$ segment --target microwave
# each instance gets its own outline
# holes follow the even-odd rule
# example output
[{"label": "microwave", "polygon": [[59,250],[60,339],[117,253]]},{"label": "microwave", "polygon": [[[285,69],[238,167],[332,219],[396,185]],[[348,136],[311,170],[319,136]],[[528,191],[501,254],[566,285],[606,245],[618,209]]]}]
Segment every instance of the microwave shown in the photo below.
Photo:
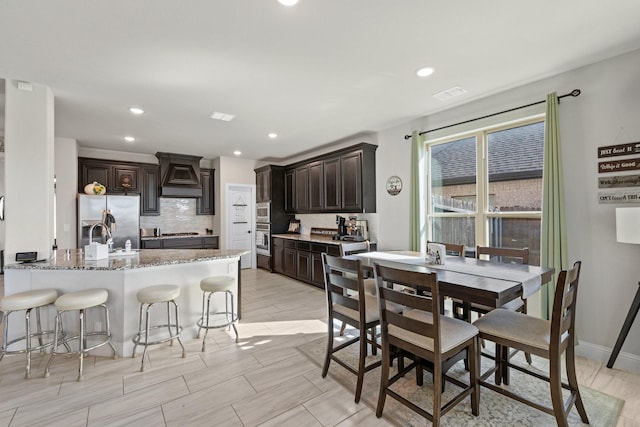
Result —
[{"label": "microwave", "polygon": [[268,202],[263,202],[261,203],[257,203],[256,206],[256,223],[270,223],[270,203]]}]

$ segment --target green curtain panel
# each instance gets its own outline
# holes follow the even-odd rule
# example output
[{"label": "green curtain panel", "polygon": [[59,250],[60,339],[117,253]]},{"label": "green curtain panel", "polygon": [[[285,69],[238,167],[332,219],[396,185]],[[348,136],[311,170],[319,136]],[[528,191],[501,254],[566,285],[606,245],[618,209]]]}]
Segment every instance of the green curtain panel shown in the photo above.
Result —
[{"label": "green curtain panel", "polygon": [[553,304],[553,298],[557,276],[560,271],[568,267],[567,258],[567,244],[565,220],[564,193],[558,112],[558,98],[556,93],[547,94],[546,109],[543,181],[542,225],[541,248],[541,265],[555,268],[556,274],[542,291],[542,317],[550,320],[550,314]]},{"label": "green curtain panel", "polygon": [[410,241],[409,246],[411,251],[424,251],[423,242],[426,242],[426,225],[423,195],[424,171],[424,161],[425,151],[424,138],[420,135],[418,131],[413,131],[412,136],[411,173],[410,192],[410,216],[409,227]]}]

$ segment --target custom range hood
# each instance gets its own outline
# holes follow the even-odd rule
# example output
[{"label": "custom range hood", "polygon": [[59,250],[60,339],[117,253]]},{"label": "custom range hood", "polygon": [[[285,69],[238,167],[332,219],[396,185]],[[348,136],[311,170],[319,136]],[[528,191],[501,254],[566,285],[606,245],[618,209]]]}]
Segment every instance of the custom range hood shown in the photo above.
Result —
[{"label": "custom range hood", "polygon": [[156,156],[159,160],[160,166],[161,186],[160,197],[191,198],[198,198],[202,197],[202,186],[200,180],[200,167],[199,162],[202,157],[171,153],[157,152]]}]

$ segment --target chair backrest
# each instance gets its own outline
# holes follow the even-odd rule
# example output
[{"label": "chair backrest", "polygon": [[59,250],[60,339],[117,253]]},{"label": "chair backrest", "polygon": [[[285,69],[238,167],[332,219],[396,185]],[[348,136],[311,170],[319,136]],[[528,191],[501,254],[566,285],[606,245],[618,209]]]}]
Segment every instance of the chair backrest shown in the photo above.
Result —
[{"label": "chair backrest", "polygon": [[447,253],[447,255],[452,255],[456,256],[463,257],[465,256],[465,252],[464,245],[462,244],[445,243],[428,241],[427,244],[432,243],[441,244],[445,246],[445,249]]},{"label": "chair backrest", "polygon": [[341,243],[340,246],[341,255],[343,256],[357,253],[370,252],[370,245],[369,241],[365,240],[366,241],[357,242]]},{"label": "chair backrest", "polygon": [[529,248],[515,248],[493,247],[489,247],[477,246],[476,251],[476,258],[480,259],[482,255],[488,255],[490,260],[497,260],[503,262],[512,263],[529,264]]},{"label": "chair backrest", "polygon": [[[434,356],[440,353],[440,311],[438,282],[436,273],[428,273],[403,270],[375,264],[375,275],[379,298],[380,322],[383,340],[389,339],[389,344],[397,345],[397,333],[394,338],[387,335],[390,326],[424,337],[433,339]],[[402,313],[387,308],[388,301],[405,307]],[[413,310],[418,310],[432,315],[413,316],[407,315]],[[411,294],[400,289],[408,287],[413,288],[417,291]],[[399,289],[393,289],[394,284],[400,285]],[[423,292],[431,296],[418,295]]]},{"label": "chair backrest", "polygon": [[577,295],[581,265],[581,261],[577,261],[570,270],[565,270],[561,271],[558,277],[554,294],[553,309],[551,317],[550,346],[550,351],[552,355],[557,351],[558,355],[563,352],[571,341],[575,339],[574,333]]},{"label": "chair backrest", "polygon": [[[325,290],[327,298],[330,319],[335,318],[342,320],[346,320],[340,314],[335,312],[335,305],[339,305],[352,310],[358,311],[361,324],[364,325],[366,316],[363,277],[360,260],[349,260],[332,256],[322,253],[323,268],[325,281]],[[357,294],[358,298],[349,297],[350,294]]]}]

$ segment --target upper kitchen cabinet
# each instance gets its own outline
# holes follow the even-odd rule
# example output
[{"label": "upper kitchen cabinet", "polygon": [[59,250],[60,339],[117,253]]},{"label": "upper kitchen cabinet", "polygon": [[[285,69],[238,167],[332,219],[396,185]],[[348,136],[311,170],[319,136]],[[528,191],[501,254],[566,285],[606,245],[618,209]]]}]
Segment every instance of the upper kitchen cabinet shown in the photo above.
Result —
[{"label": "upper kitchen cabinet", "polygon": [[136,193],[140,193],[140,165],[135,163],[108,161],[86,158],[78,158],[79,172],[79,184],[78,191],[83,194],[85,185],[96,181],[106,186],[108,193],[125,193],[129,192]]},{"label": "upper kitchen cabinet", "polygon": [[363,143],[300,163],[291,166],[285,174],[285,198],[288,211],[298,213],[372,213],[376,211],[375,160],[375,152],[377,146]]},{"label": "upper kitchen cabinet", "polygon": [[214,169],[200,169],[200,177],[202,188],[202,197],[197,199],[197,209],[196,211],[197,215],[215,215],[214,196]]},{"label": "upper kitchen cabinet", "polygon": [[147,164],[143,164],[141,168],[142,179],[141,194],[141,207],[140,214],[143,216],[155,216],[160,215],[159,190],[160,184],[160,169],[158,165]]},{"label": "upper kitchen cabinet", "polygon": [[256,174],[256,203],[263,203],[270,202],[276,205],[276,208],[282,210],[285,187],[284,186],[284,166],[267,165],[254,170]]}]

